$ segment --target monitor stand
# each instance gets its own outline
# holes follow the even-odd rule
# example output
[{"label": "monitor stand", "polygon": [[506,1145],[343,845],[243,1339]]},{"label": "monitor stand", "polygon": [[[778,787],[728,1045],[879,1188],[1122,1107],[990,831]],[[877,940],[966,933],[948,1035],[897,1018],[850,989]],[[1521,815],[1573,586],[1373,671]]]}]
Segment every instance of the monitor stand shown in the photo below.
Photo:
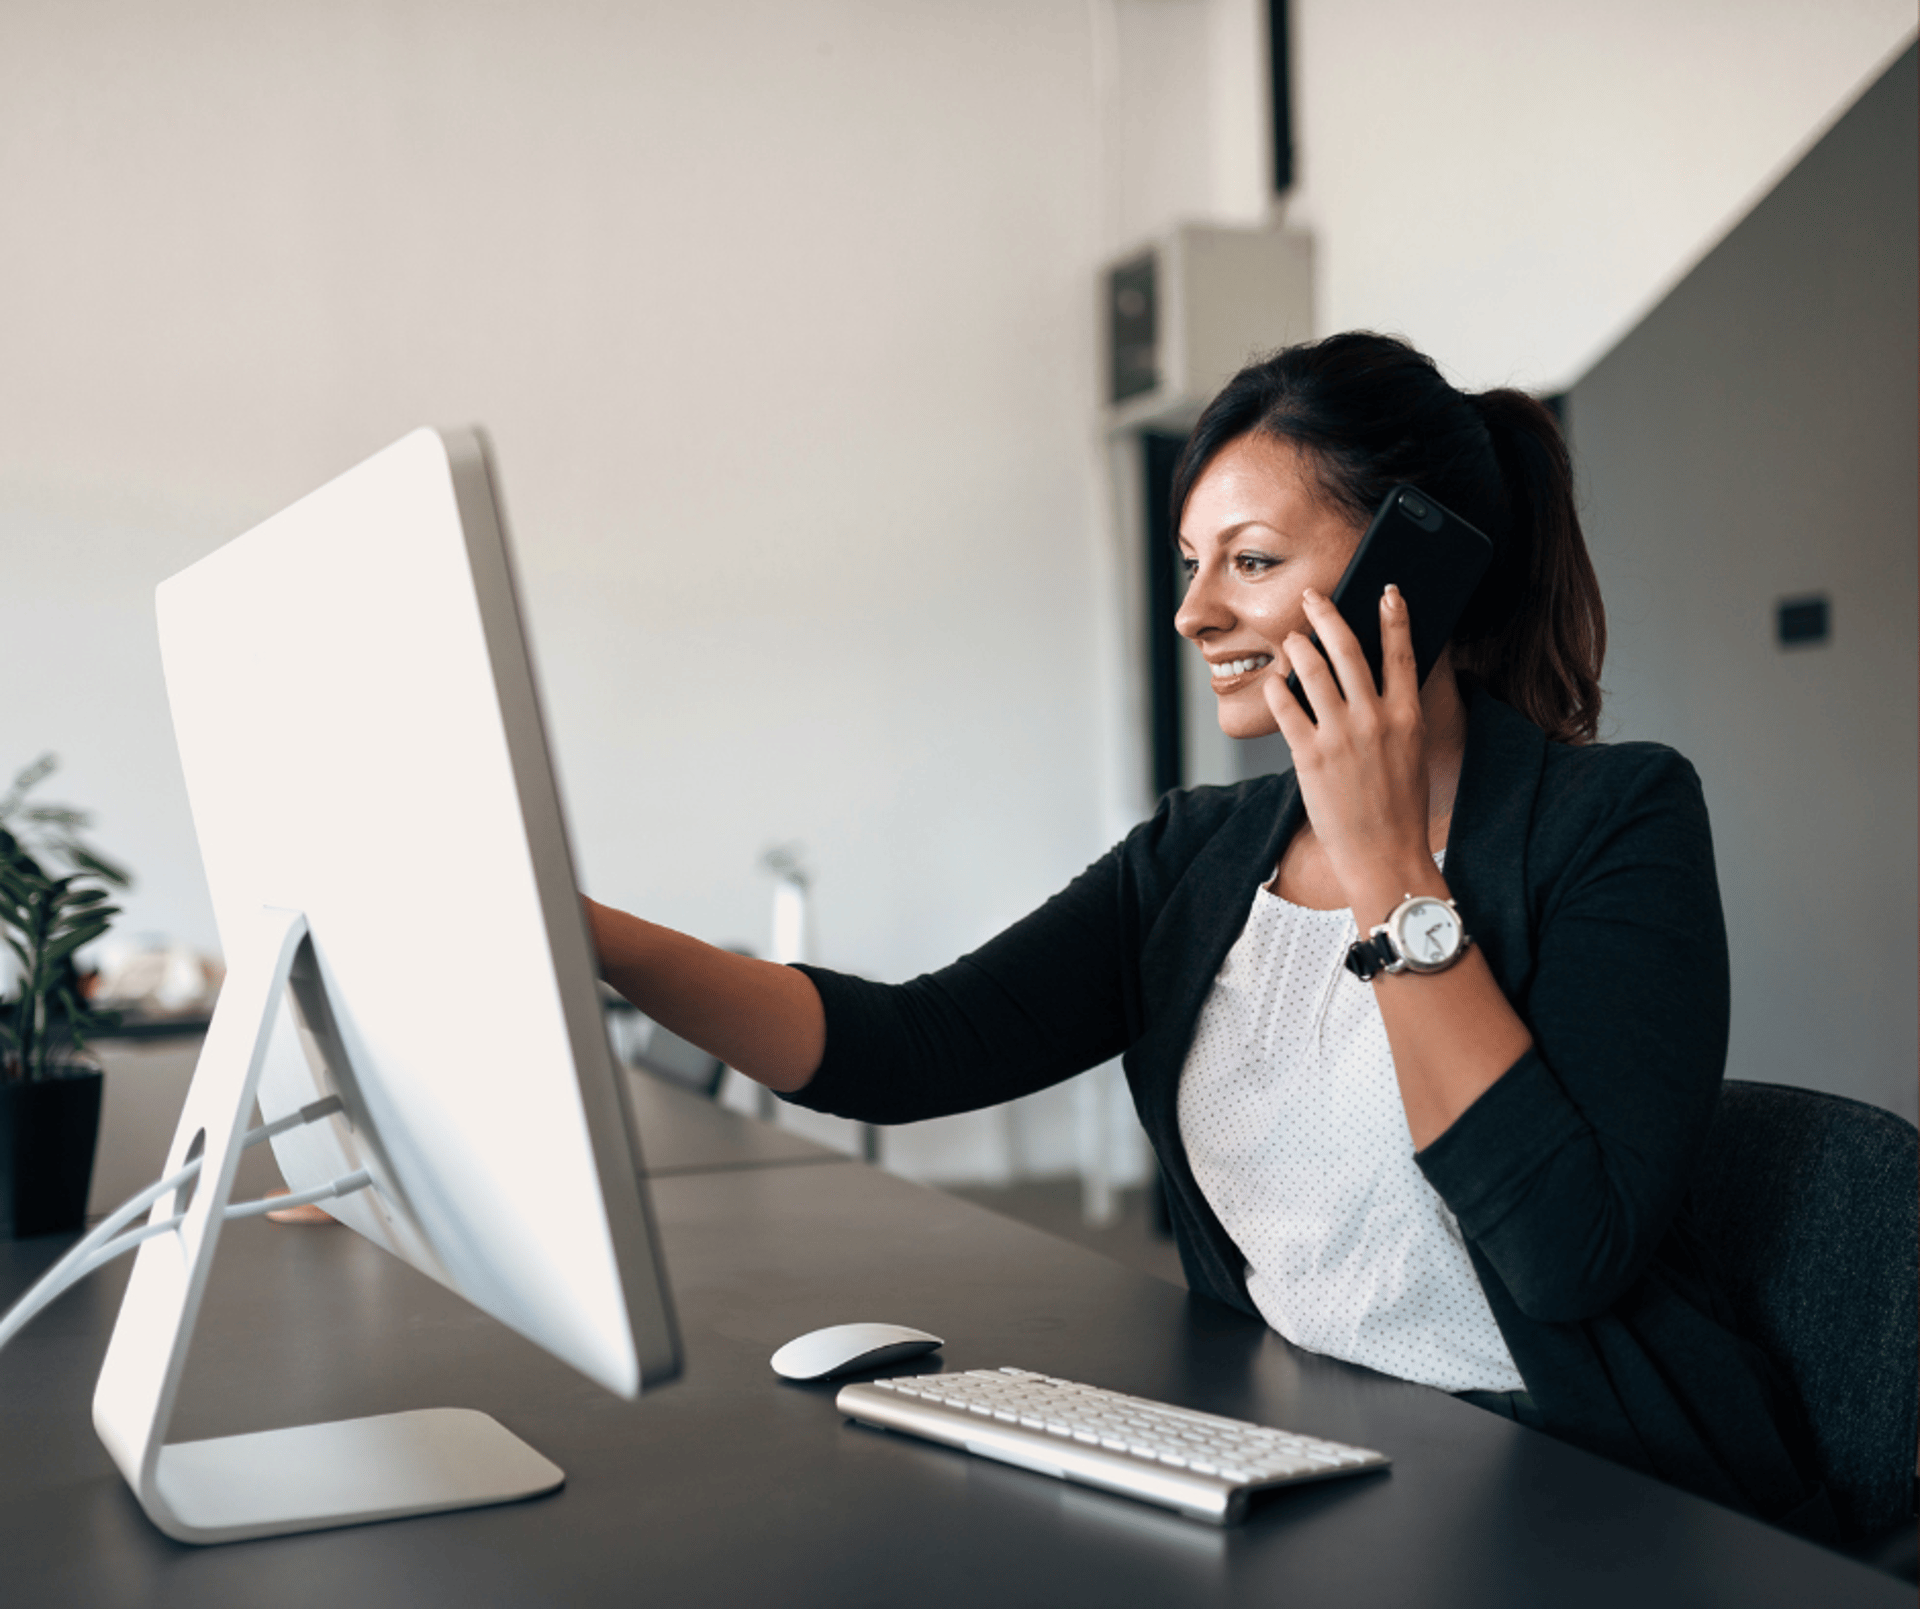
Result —
[{"label": "monitor stand", "polygon": [[186,1209],[181,1227],[140,1245],[92,1403],[95,1428],[148,1516],[166,1535],[183,1542],[205,1544],[314,1530],[518,1500],[556,1490],[564,1472],[486,1415],[468,1409],[436,1408],[182,1443],[165,1441],[280,1001],[309,930],[303,913],[266,909],[255,933],[237,943],[167,1161],[167,1175],[203,1156],[199,1180],[155,1204],[152,1222]]}]

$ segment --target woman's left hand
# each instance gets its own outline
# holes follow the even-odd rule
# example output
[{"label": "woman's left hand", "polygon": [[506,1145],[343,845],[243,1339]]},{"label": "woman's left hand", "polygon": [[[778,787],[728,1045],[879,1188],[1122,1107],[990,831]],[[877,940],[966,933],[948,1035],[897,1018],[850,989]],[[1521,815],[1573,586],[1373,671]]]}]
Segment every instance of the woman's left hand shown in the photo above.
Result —
[{"label": "woman's left hand", "polygon": [[1263,681],[1267,701],[1290,748],[1309,821],[1363,931],[1380,920],[1410,892],[1445,892],[1429,850],[1430,794],[1426,731],[1406,603],[1396,587],[1388,587],[1380,600],[1384,687],[1378,692],[1358,641],[1329,599],[1310,588],[1302,595],[1305,612],[1327,653],[1325,659],[1305,634],[1294,632],[1282,644],[1318,719],[1309,716],[1276,673]]},{"label": "woman's left hand", "polygon": [[[1310,823],[1363,933],[1378,925],[1408,893],[1448,895],[1448,886],[1431,858],[1428,740],[1405,601],[1390,587],[1382,599],[1383,687],[1378,693],[1354,635],[1325,596],[1307,592],[1305,610],[1332,662],[1332,670],[1304,634],[1291,634],[1283,645],[1319,720],[1315,724],[1277,675],[1265,679],[1266,696],[1291,749]],[[1532,1035],[1502,993],[1479,947],[1439,975],[1378,973],[1372,984],[1390,1046],[1412,1142],[1417,1151],[1432,1143],[1527,1051]]]}]

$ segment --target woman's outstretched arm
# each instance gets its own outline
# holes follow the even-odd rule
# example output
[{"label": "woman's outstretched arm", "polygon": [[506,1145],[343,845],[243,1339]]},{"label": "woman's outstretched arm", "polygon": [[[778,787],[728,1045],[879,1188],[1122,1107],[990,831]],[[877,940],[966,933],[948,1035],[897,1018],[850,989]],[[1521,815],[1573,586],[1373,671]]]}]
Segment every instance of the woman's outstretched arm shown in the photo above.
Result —
[{"label": "woman's outstretched arm", "polygon": [[801,971],[727,951],[581,896],[605,981],[650,1018],[773,1090],[787,1094],[806,1086],[821,1062],[825,1044],[825,1015],[814,984]]}]

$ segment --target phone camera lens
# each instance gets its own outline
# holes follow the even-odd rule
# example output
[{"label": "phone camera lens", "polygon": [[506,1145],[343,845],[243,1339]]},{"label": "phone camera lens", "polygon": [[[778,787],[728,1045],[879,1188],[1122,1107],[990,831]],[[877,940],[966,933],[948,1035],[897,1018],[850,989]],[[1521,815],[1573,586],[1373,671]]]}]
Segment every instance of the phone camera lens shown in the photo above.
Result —
[{"label": "phone camera lens", "polygon": [[1421,499],[1410,493],[1403,497],[1403,506],[1407,514],[1417,520],[1423,519],[1429,514],[1429,508]]}]

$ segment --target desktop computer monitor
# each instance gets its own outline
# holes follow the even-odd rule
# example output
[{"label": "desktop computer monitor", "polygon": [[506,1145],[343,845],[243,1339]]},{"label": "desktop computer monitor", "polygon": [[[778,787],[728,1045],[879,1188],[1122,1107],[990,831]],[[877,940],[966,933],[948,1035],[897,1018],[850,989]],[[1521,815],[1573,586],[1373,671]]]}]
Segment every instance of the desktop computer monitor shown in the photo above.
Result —
[{"label": "desktop computer monitor", "polygon": [[677,1344],[621,1071],[610,1052],[486,444],[477,431],[416,431],[164,583],[157,594],[161,647],[176,737],[229,973],[175,1139],[168,1172],[202,1158],[195,1187],[154,1209],[183,1214],[181,1228],[142,1244],[95,1398],[94,1423],[155,1523],[181,1540],[218,1541],[506,1500],[557,1486],[561,1471],[482,1415],[447,1409],[168,1446],[165,1429],[245,1127],[258,1103],[284,1177],[296,1195],[350,1177],[360,1188],[326,1204],[339,1220],[617,1393],[629,1396],[677,1371]]}]

